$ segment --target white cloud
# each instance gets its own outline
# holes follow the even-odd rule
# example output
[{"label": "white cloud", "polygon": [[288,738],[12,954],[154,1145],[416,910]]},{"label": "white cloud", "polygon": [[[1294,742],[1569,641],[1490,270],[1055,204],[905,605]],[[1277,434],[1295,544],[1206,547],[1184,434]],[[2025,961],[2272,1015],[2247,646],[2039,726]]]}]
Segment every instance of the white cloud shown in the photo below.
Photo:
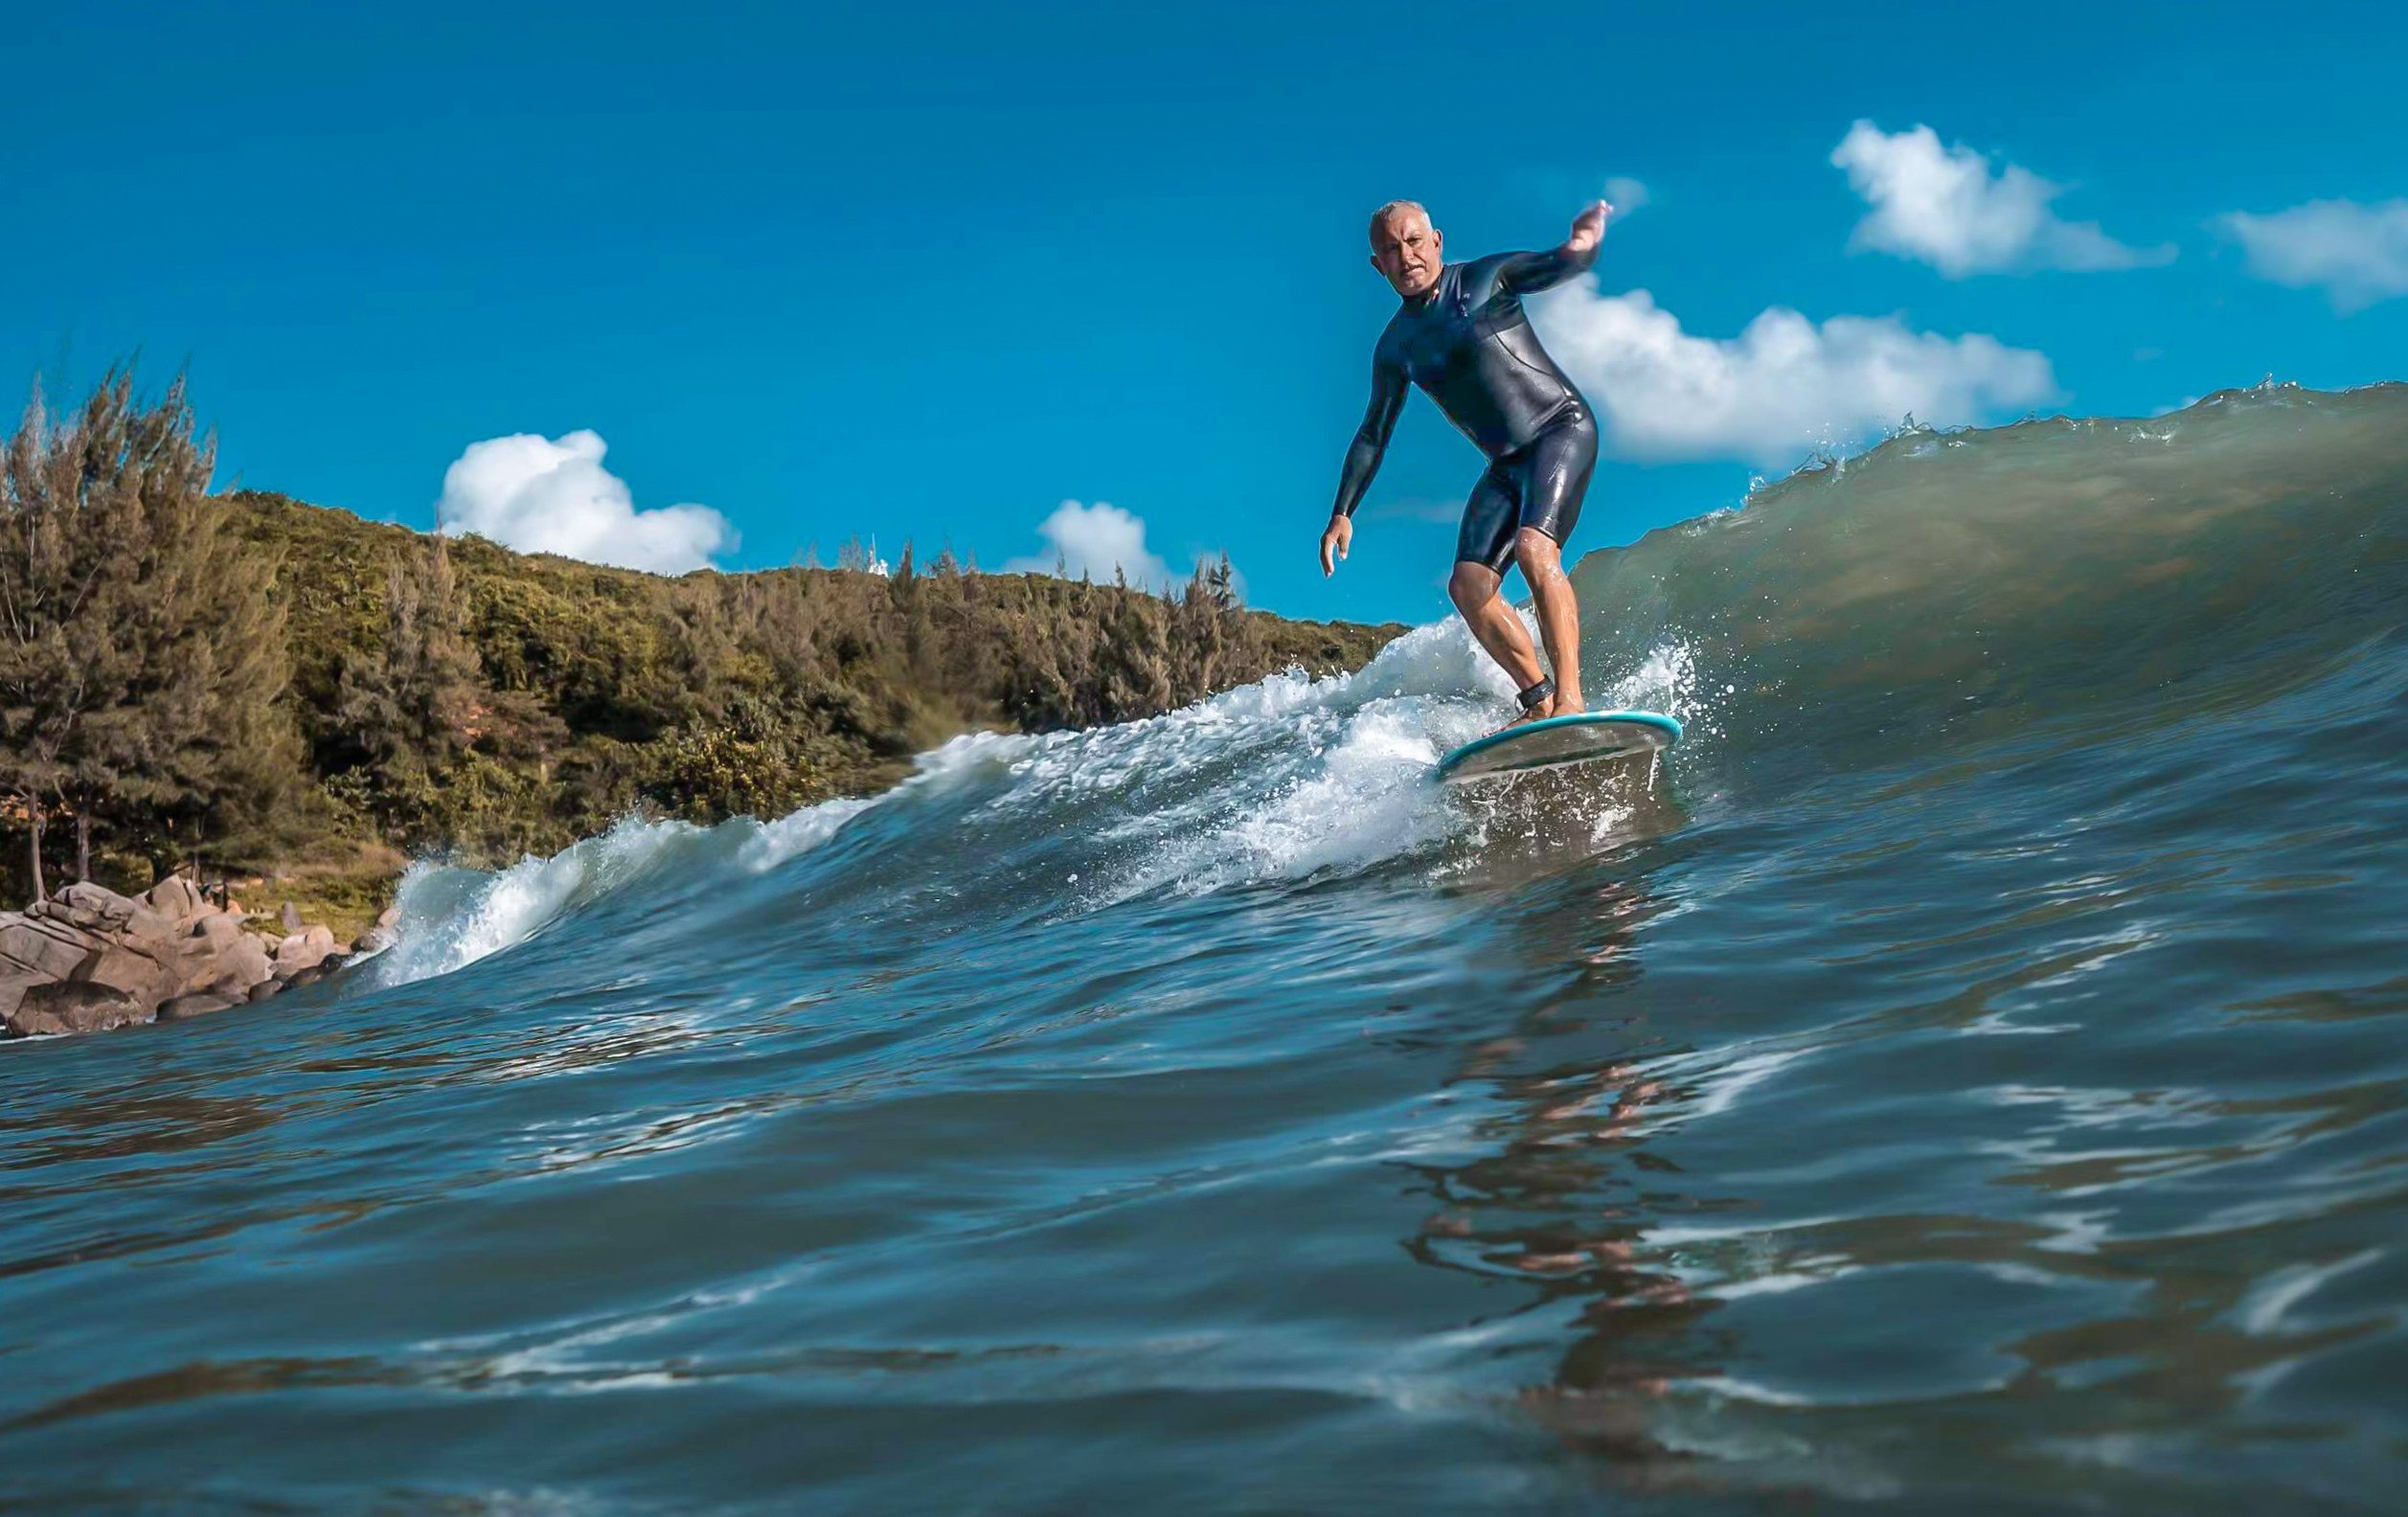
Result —
[{"label": "white cloud", "polygon": [[2218,217],[2216,225],[2242,243],[2250,272],[2259,277],[2292,288],[2322,287],[2337,309],[2347,312],[2408,293],[2408,198],[2369,206],[2347,200],[2317,200],[2263,216],[2236,212]]},{"label": "white cloud", "polygon": [[2056,395],[2050,361],[2037,351],[2010,348],[1987,335],[1945,336],[1913,330],[1895,317],[1836,316],[1818,325],[1795,310],[1776,306],[1761,312],[1735,339],[1692,335],[1644,289],[1607,297],[1591,275],[1532,301],[1532,310],[1549,350],[1583,391],[1601,418],[1606,448],[1621,458],[1647,461],[1731,458],[1773,467],[1792,464],[1808,451],[1852,442],[1899,422],[1910,413],[1926,424],[1958,424],[2030,406]]},{"label": "white cloud", "polygon": [[1637,179],[1625,176],[1613,176],[1606,179],[1604,197],[1612,208],[1616,219],[1625,217],[1647,204],[1650,198],[1646,185]]},{"label": "white cloud", "polygon": [[1003,566],[1006,573],[1053,573],[1059,562],[1072,578],[1085,574],[1100,581],[1110,581],[1118,571],[1133,585],[1158,590],[1174,578],[1166,563],[1146,547],[1146,525],[1138,516],[1103,501],[1085,506],[1075,500],[1064,500],[1038,527],[1037,531],[1052,546],[1054,553],[1011,558]]},{"label": "white cloud", "polygon": [[437,511],[440,532],[479,534],[516,551],[550,554],[655,573],[678,574],[708,565],[712,554],[735,547],[737,535],[725,518],[706,506],[684,504],[647,510],[636,510],[627,486],[602,466],[607,444],[595,432],[580,429],[555,440],[525,433],[474,442],[447,468]]},{"label": "white cloud", "polygon": [[2095,223],[2065,222],[2049,208],[2064,189],[2011,163],[1993,170],[1987,156],[1963,143],[1945,148],[1929,125],[1886,135],[1870,121],[1857,121],[1829,160],[1846,171],[1852,190],[1874,209],[1854,228],[1851,251],[1870,248],[1930,263],[1951,279],[1981,272],[2041,268],[2085,271],[2121,269],[2169,262],[2176,254],[2171,244],[2140,250],[2114,240]]}]

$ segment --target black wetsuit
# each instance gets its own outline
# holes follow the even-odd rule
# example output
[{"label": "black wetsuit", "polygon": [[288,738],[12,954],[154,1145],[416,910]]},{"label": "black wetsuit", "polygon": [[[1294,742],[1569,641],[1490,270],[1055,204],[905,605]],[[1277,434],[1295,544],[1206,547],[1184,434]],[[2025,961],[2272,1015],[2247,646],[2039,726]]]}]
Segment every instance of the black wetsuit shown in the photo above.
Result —
[{"label": "black wetsuit", "polygon": [[1594,251],[1582,259],[1554,251],[1497,255],[1445,266],[1428,295],[1402,303],[1375,347],[1371,404],[1349,450],[1333,510],[1351,516],[1378,466],[1411,381],[1421,388],[1490,461],[1467,503],[1459,536],[1457,560],[1483,563],[1501,575],[1512,558],[1516,529],[1533,527],[1561,544],[1575,525],[1598,449],[1595,423],[1581,396],[1542,348],[1524,315],[1520,296],[1551,287],[1594,263]]}]

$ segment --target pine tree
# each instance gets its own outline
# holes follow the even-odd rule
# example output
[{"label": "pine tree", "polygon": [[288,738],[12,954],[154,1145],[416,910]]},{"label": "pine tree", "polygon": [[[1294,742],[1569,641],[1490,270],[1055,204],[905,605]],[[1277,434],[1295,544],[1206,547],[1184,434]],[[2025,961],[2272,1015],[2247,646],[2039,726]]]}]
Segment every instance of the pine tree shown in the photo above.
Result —
[{"label": "pine tree", "polygon": [[40,841],[46,815],[72,814],[77,820],[79,869],[88,871],[91,824],[97,816],[148,834],[170,813],[189,818],[194,838],[229,822],[236,810],[283,799],[294,777],[289,719],[273,705],[284,686],[281,623],[267,602],[268,570],[225,530],[226,507],[207,493],[215,443],[195,435],[181,375],[155,406],[136,402],[129,369],[110,372],[71,420],[54,421],[36,394],[7,451],[0,509],[0,783],[15,795],[33,834],[32,885],[44,891]]},{"label": "pine tree", "polygon": [[130,385],[113,372],[73,419],[54,423],[36,388],[0,467],[0,779],[29,829],[29,881],[36,900],[47,894],[42,854],[46,823],[75,765],[68,749],[96,711],[118,703],[126,676],[106,621],[123,599],[125,535],[142,530],[138,495],[124,488],[123,460],[129,444]]}]

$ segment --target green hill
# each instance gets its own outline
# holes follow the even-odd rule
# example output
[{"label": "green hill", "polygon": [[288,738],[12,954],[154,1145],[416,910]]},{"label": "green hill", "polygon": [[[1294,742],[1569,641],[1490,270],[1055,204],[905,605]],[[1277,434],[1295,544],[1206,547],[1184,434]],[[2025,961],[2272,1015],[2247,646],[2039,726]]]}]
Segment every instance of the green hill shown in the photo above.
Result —
[{"label": "green hill", "polygon": [[557,849],[637,806],[707,823],[741,812],[769,817],[830,796],[879,789],[906,772],[908,756],[975,727],[1039,731],[1152,715],[1292,666],[1318,672],[1355,668],[1402,628],[1292,622],[1236,606],[1224,572],[1201,569],[1176,600],[1119,586],[966,571],[946,555],[923,569],[908,550],[893,576],[813,568],[666,577],[507,550],[478,538],[443,540],[265,492],[232,494],[230,529],[274,562],[289,656],[290,702],[310,774],[350,831],[412,850],[440,847],[480,858]]}]

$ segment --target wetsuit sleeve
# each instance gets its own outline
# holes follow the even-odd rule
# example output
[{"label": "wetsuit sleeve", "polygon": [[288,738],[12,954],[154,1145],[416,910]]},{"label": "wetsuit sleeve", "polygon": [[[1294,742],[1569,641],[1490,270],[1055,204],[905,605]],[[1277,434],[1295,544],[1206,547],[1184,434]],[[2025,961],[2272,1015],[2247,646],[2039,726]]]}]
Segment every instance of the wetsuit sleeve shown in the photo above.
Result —
[{"label": "wetsuit sleeve", "polygon": [[1584,255],[1570,255],[1560,247],[1542,251],[1496,255],[1498,288],[1515,296],[1546,290],[1593,267],[1599,247],[1593,246]]},{"label": "wetsuit sleeve", "polygon": [[1351,517],[1376,472],[1406,396],[1407,383],[1403,368],[1382,352],[1374,356],[1372,396],[1363,420],[1356,432],[1346,456],[1332,514]]}]

